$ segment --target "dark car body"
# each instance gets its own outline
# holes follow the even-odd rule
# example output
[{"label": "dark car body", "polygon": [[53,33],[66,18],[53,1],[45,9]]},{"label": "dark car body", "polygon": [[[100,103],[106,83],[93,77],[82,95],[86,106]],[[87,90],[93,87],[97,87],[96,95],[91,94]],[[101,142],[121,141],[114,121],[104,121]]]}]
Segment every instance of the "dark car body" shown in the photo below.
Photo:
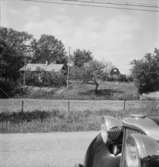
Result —
[{"label": "dark car body", "polygon": [[133,115],[127,118],[126,118],[121,121],[110,116],[105,116],[103,120],[102,125],[101,131],[92,141],[88,147],[85,158],[84,165],[79,165],[86,167],[159,167],[159,117],[148,117],[140,115]]}]

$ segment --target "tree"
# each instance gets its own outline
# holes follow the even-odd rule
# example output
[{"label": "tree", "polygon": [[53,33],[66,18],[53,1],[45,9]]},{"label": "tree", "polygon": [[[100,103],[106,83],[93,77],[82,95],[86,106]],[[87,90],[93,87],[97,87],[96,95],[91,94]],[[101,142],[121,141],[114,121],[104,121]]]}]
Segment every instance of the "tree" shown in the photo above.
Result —
[{"label": "tree", "polygon": [[84,75],[84,68],[82,67],[74,66],[70,68],[70,74],[69,78],[72,80],[83,80],[83,75],[84,77],[83,73]]},{"label": "tree", "polygon": [[64,46],[62,42],[54,37],[55,36],[47,35],[41,35],[40,39],[36,41],[35,39],[32,43],[32,47],[35,51],[34,58],[33,57],[33,62],[38,63],[44,63],[48,62],[49,64],[53,62],[60,63],[65,63],[66,61],[66,54]]},{"label": "tree", "polygon": [[132,71],[132,75],[139,92],[140,93],[144,93],[159,90],[159,49],[155,49],[154,52],[155,53],[149,53],[145,55],[143,59],[137,60],[133,60],[131,64],[133,65]]},{"label": "tree", "polygon": [[32,36],[29,34],[25,32],[19,32],[15,30],[9,28],[5,28],[1,27],[0,30],[0,75],[1,73],[0,80],[0,96],[2,97],[10,95],[14,95],[13,91],[17,88],[18,82],[17,82],[20,76],[19,70],[24,64],[24,58],[27,51],[27,46],[26,48],[25,42],[32,39]]},{"label": "tree", "polygon": [[14,30],[10,28],[6,28],[2,27],[0,29],[0,37],[1,41],[3,41],[9,48],[14,50],[14,53],[11,55],[18,56],[24,56],[24,55],[28,49],[26,46],[26,41],[30,41],[34,38],[33,37],[32,35],[27,33],[28,32],[21,32]]},{"label": "tree", "polygon": [[93,81],[93,84],[95,84],[95,92],[97,95],[99,86],[101,79],[102,81],[104,76],[103,68],[104,70],[104,66],[101,62],[94,60],[91,61],[87,64],[84,66],[84,75],[83,77],[85,81]]},{"label": "tree", "polygon": [[19,68],[21,68],[24,64],[24,58],[28,48],[26,47],[25,42],[32,39],[32,35],[29,34],[25,32],[19,32],[15,30],[8,28],[0,28],[0,42],[1,47],[0,60],[0,64],[3,65],[4,74],[4,78],[7,80],[9,80],[16,81],[19,77]]},{"label": "tree", "polygon": [[81,67],[85,64],[84,63],[90,62],[89,61],[93,60],[92,53],[89,51],[77,49],[73,54],[73,59],[75,67],[76,66]]}]

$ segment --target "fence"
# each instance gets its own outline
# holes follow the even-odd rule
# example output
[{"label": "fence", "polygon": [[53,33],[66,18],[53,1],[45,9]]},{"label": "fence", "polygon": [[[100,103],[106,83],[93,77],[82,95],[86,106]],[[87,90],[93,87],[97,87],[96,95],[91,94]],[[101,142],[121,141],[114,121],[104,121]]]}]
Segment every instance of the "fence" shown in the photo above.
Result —
[{"label": "fence", "polygon": [[0,99],[0,112],[19,112],[17,111],[25,112],[36,111],[34,110],[46,111],[59,110],[68,112],[73,111],[83,111],[88,110],[93,111],[106,110],[115,111],[119,111],[124,110],[122,111],[133,110],[138,110],[143,109],[148,107],[150,111],[151,110],[153,109],[158,110],[159,108],[159,101],[155,100],[154,101],[146,100],[136,100],[132,101],[124,100],[55,100],[37,99]]}]

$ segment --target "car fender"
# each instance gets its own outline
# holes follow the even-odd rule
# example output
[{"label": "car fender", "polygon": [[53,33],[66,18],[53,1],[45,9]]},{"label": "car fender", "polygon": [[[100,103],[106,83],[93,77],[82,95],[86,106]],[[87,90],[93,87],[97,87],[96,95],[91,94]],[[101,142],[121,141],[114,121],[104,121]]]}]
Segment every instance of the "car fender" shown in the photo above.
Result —
[{"label": "car fender", "polygon": [[108,145],[104,143],[102,138],[101,135],[102,134],[98,134],[91,143],[88,148],[86,154],[85,158],[84,167],[119,167],[121,154],[119,154],[116,156],[111,153],[108,148]]}]

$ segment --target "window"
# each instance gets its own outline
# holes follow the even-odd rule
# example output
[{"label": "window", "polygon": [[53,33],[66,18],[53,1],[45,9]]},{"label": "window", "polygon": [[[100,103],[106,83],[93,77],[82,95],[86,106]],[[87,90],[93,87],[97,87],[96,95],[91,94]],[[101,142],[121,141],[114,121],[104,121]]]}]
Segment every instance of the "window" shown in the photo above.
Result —
[{"label": "window", "polygon": [[136,129],[125,127],[124,126],[123,133],[123,140],[122,144],[123,142],[122,147],[122,155],[120,163],[120,167],[127,167],[125,159],[125,151],[126,139],[129,134],[136,133],[145,134],[141,131]]}]

